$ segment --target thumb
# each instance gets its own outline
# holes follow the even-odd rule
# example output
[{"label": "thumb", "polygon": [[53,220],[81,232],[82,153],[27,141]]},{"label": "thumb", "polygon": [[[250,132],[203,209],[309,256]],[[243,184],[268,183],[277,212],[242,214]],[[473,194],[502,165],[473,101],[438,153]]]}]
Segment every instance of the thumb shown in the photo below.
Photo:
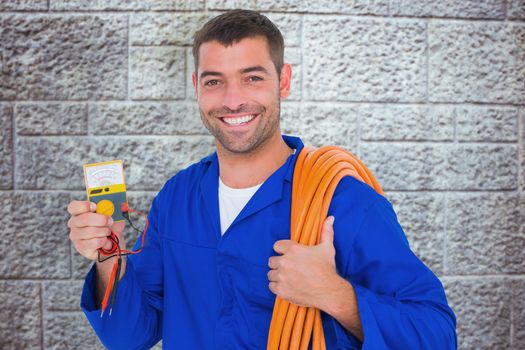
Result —
[{"label": "thumb", "polygon": [[333,225],[333,224],[335,220],[334,216],[330,216],[328,217],[327,217],[323,224],[322,231],[321,230],[320,244],[326,244],[333,245],[334,236]]},{"label": "thumb", "polygon": [[110,228],[119,238],[119,239],[123,236],[122,233],[124,229],[125,225],[125,222],[123,221],[116,221],[118,222],[114,222],[110,227]]}]

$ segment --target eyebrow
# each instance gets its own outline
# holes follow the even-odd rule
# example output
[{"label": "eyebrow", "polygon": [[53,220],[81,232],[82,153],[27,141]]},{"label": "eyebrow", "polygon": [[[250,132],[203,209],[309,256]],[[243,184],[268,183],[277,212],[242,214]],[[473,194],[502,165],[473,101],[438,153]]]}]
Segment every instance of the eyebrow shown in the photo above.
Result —
[{"label": "eyebrow", "polygon": [[241,70],[242,73],[259,72],[266,73],[264,74],[269,74],[267,70],[267,69],[262,66],[252,66],[254,67],[249,67]]},{"label": "eyebrow", "polygon": [[[251,66],[253,67],[249,67],[239,70],[243,74],[254,72],[261,72],[267,74],[269,74],[267,69],[262,66]],[[223,73],[215,71],[203,71],[200,75],[200,79],[202,79],[208,76],[223,76]]]}]

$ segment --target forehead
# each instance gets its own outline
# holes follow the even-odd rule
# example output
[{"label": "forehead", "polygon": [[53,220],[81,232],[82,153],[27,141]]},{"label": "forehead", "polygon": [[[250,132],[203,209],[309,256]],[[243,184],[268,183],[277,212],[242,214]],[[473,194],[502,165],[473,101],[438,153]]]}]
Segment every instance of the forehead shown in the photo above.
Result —
[{"label": "forehead", "polygon": [[209,70],[220,71],[237,70],[252,66],[262,66],[270,69],[273,65],[269,50],[269,46],[266,38],[262,36],[257,36],[250,38],[246,38],[227,46],[215,40],[203,43],[199,49],[199,64],[198,71]]}]

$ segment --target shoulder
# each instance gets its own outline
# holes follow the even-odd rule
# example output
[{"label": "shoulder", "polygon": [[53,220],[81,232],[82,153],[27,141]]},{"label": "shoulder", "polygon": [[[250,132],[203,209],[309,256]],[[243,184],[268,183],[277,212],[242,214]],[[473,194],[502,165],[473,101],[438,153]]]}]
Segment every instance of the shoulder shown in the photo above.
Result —
[{"label": "shoulder", "polygon": [[388,200],[382,195],[377,192],[369,185],[353,177],[347,176],[341,180],[337,186],[332,199],[332,204],[331,208],[335,209],[335,207],[343,207],[346,211],[357,212],[365,212],[375,205],[379,202],[389,204]]},{"label": "shoulder", "polygon": [[156,200],[161,202],[172,199],[175,195],[178,198],[189,193],[193,193],[200,183],[200,181],[208,169],[214,154],[204,158],[198,162],[192,164],[186,168],[179,171],[167,181],[157,195]]},{"label": "shoulder", "polygon": [[352,241],[357,236],[365,221],[376,220],[387,220],[391,222],[397,222],[397,218],[391,203],[382,195],[375,191],[372,187],[365,183],[352,177],[345,177],[339,183],[334,193],[329,210],[329,215],[335,216],[335,226],[347,232],[346,239]]}]

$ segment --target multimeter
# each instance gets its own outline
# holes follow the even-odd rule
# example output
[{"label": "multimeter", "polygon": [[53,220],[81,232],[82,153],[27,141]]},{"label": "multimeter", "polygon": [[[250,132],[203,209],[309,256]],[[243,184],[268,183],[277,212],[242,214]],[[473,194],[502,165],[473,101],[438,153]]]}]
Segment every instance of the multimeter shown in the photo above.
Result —
[{"label": "multimeter", "polygon": [[121,208],[122,204],[127,203],[127,195],[123,168],[123,164],[121,160],[113,160],[104,162],[88,164],[84,164],[84,172],[87,196],[89,201],[97,203],[97,207],[102,207],[104,208],[102,213],[112,217],[114,221],[124,221]]}]

